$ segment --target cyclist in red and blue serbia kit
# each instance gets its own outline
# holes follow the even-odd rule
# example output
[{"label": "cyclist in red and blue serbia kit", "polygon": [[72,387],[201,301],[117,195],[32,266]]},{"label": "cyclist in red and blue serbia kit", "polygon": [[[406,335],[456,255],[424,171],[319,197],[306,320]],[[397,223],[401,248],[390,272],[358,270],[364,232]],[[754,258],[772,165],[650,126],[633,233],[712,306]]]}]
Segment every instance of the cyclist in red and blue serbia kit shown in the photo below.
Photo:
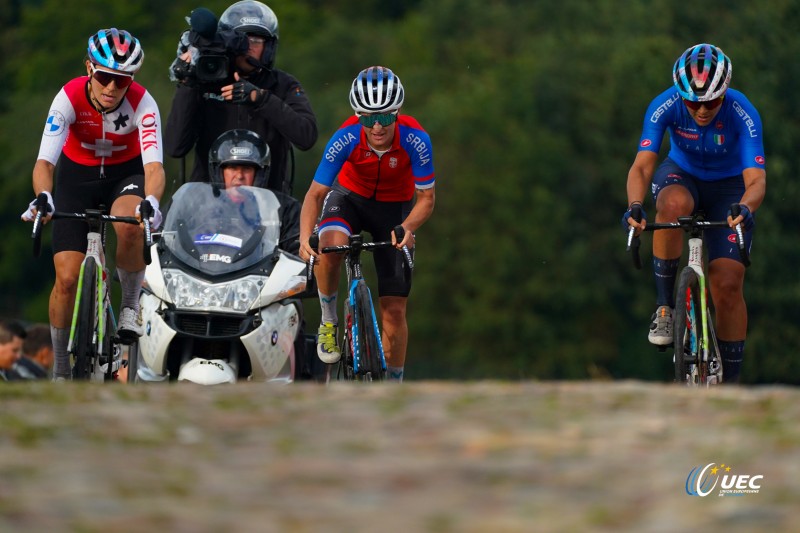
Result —
[{"label": "cyclist in red and blue serbia kit", "polygon": [[[88,39],[86,75],[69,81],[57,94],[49,111],[33,173],[34,194],[47,193],[50,211],[79,212],[105,204],[115,216],[138,216],[144,199],[154,210],[150,220],[155,230],[160,223],[159,200],[165,188],[160,115],[156,102],[147,90],[132,80],[142,65],[144,55],[140,42],[126,31],[113,28],[101,30]],[[54,380],[69,379],[71,374],[67,346],[78,277],[87,246],[87,225],[81,220],[56,219],[53,230],[53,247],[56,278],[50,298],[49,314],[55,358]],[[116,263],[122,289],[118,334],[129,339],[142,334],[138,300],[145,267],[142,254],[143,238],[141,228],[126,224],[119,224],[114,227],[117,236]],[[34,200],[22,216],[23,220],[32,220],[36,212]]]},{"label": "cyclist in red and blue serbia kit", "polygon": [[[675,222],[678,216],[688,216],[701,209],[708,219],[721,220],[726,217],[731,228],[742,222],[747,248],[751,246],[756,212],[765,197],[766,179],[762,124],[758,112],[741,92],[729,88],[732,71],[731,61],[720,48],[710,44],[698,44],[687,49],[677,60],[673,69],[674,86],[656,97],[647,109],[638,153],[628,175],[627,185],[628,209],[623,216],[623,226],[635,226],[637,235],[646,225],[645,216],[640,224],[630,217],[631,206],[642,203],[649,185],[655,201],[656,222]],[[710,287],[717,318],[716,331],[723,363],[724,382],[736,383],[739,379],[747,328],[747,310],[743,295],[744,267],[738,255],[732,229],[714,229],[706,232]],[[657,296],[656,307],[648,338],[654,345],[672,344],[672,311],[675,305],[673,292],[682,250],[683,232],[661,231],[653,234],[653,261]],[[656,168],[658,154],[665,131],[669,132],[670,150],[667,158]],[[729,206],[735,202],[741,206],[741,215],[731,219]]]},{"label": "cyclist in red and blue serbia kit", "polygon": [[[337,295],[342,257],[338,254],[318,254],[307,244],[317,221],[321,247],[347,244],[349,235],[367,230],[375,241],[394,241],[398,249],[405,245],[412,250],[415,242],[414,232],[432,215],[435,200],[433,155],[430,138],[415,118],[398,113],[404,101],[404,90],[399,78],[389,68],[374,66],[361,71],[352,83],[349,101],[356,115],[346,120],[329,141],[303,204],[301,215],[300,256],[307,261],[312,254],[320,261],[315,271],[322,313],[317,340],[317,354],[326,363],[336,363],[342,357],[336,339],[337,323]],[[406,319],[407,298],[411,287],[411,279],[404,266],[401,253],[393,249],[379,249],[373,254],[377,274],[383,345],[387,363],[388,380],[402,381],[407,348],[408,330]],[[405,230],[405,237],[398,242],[392,230],[400,223]]]}]

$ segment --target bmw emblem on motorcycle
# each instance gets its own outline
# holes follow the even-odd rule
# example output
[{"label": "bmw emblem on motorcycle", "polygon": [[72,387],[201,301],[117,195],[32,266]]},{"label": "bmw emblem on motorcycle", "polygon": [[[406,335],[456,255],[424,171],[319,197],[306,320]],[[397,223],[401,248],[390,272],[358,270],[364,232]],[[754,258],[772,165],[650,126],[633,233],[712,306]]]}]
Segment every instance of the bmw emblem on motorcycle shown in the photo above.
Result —
[{"label": "bmw emblem on motorcycle", "polygon": [[271,342],[273,346],[277,344],[278,340],[278,333],[276,330],[272,332],[271,341]]}]

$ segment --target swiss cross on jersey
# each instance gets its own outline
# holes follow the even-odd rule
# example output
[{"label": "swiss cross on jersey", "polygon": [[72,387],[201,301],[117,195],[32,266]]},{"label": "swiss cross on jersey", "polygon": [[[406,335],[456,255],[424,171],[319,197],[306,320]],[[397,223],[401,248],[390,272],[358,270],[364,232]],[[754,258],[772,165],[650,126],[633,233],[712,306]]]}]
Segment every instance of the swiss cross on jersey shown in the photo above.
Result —
[{"label": "swiss cross on jersey", "polygon": [[65,153],[72,159],[74,146],[70,146],[70,141],[74,136],[80,139],[80,149],[92,153],[82,153],[77,157],[106,158],[112,157],[116,154],[130,153],[132,149],[136,152],[125,160],[139,154],[139,139],[137,125],[129,119],[133,114],[130,102],[124,100],[119,108],[112,112],[104,115],[97,114],[94,120],[78,120],[71,130],[64,149]]},{"label": "swiss cross on jersey", "polygon": [[158,116],[157,109],[140,109],[145,92],[144,88],[135,83],[131,85],[118,108],[105,114],[100,113],[92,107],[85,96],[85,81],[80,78],[67,84],[64,88],[74,109],[75,121],[69,128],[69,133],[63,148],[64,154],[72,160],[80,164],[91,165],[98,165],[101,159],[105,159],[105,164],[123,163],[143,154],[151,149],[160,154]]}]

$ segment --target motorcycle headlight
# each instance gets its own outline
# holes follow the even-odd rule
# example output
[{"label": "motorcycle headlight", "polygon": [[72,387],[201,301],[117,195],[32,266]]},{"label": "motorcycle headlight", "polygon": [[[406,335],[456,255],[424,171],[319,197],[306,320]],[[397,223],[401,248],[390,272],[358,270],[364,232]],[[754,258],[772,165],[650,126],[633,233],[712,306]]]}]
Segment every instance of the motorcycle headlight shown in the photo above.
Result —
[{"label": "motorcycle headlight", "polygon": [[260,294],[261,288],[261,278],[256,276],[250,276],[228,282],[215,284],[204,282],[177,270],[165,269],[164,274],[167,293],[174,304],[178,307],[206,311],[224,311],[242,313],[248,311]]}]

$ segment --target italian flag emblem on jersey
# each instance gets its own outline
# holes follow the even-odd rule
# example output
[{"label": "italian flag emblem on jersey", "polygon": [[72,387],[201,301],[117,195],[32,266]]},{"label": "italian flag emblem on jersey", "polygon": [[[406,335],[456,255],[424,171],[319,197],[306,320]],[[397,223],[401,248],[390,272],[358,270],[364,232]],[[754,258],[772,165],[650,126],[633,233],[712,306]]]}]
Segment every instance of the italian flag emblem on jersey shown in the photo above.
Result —
[{"label": "italian flag emblem on jersey", "polygon": [[725,140],[725,136],[720,134],[715,134],[714,137],[714,142],[718,145],[723,145]]}]

